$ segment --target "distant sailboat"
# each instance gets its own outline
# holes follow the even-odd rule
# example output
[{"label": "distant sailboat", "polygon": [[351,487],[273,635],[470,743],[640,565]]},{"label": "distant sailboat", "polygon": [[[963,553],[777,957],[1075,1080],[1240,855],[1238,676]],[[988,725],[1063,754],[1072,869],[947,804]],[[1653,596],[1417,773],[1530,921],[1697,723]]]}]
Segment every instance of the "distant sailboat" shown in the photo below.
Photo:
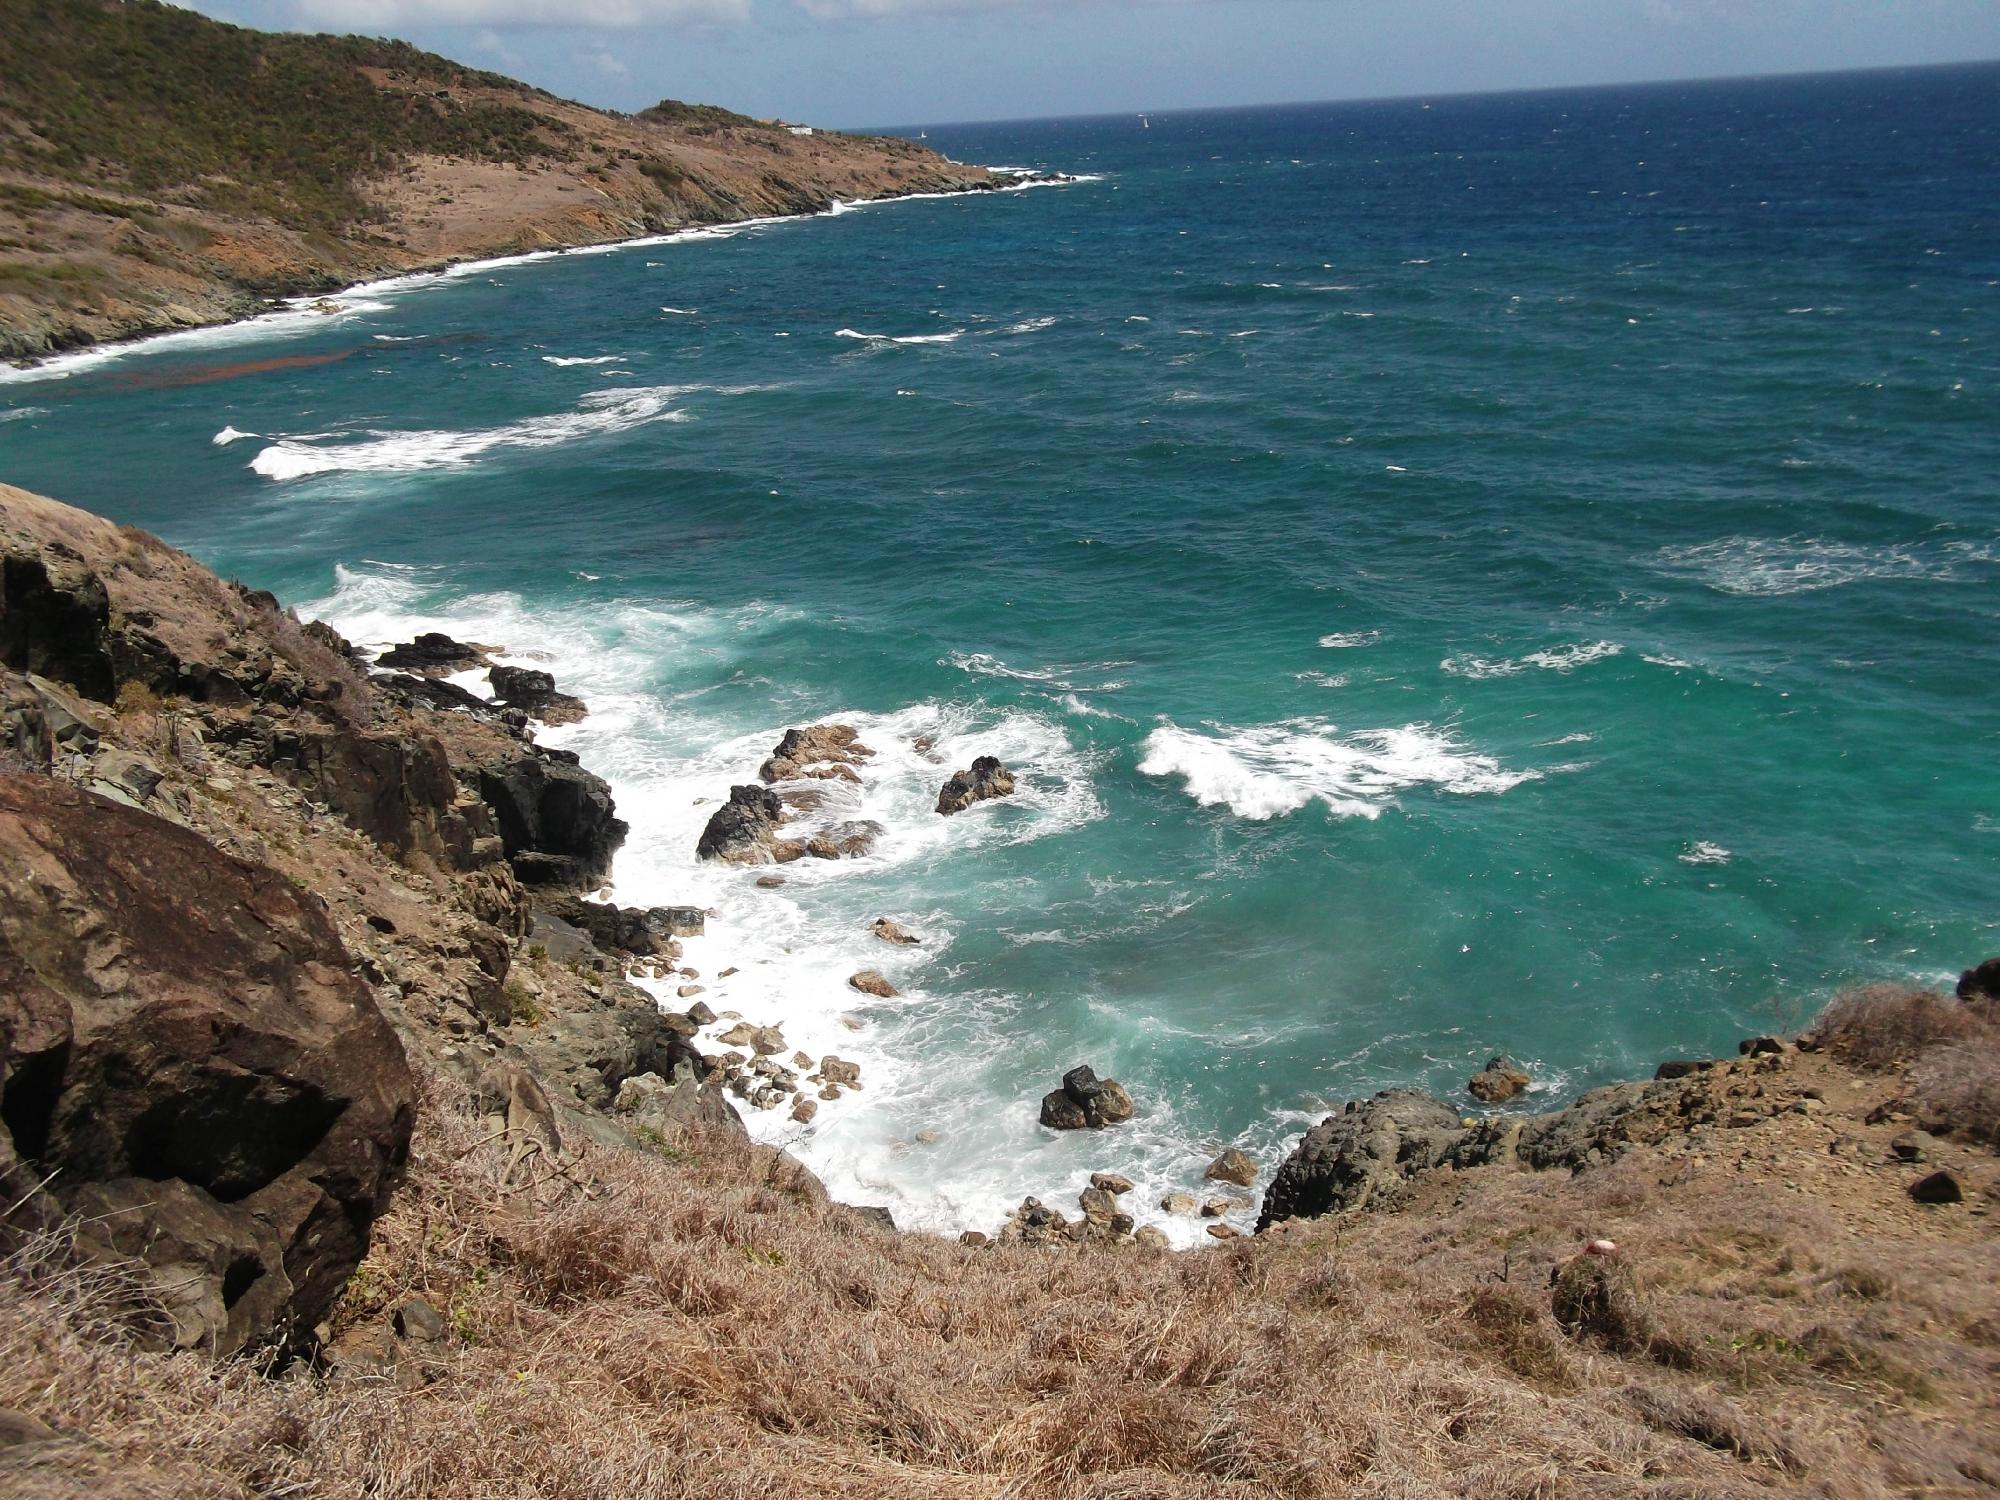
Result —
[{"label": "distant sailboat", "polygon": [[1138,117],[1143,129],[1150,129],[1150,123],[1148,117],[1142,113]]}]

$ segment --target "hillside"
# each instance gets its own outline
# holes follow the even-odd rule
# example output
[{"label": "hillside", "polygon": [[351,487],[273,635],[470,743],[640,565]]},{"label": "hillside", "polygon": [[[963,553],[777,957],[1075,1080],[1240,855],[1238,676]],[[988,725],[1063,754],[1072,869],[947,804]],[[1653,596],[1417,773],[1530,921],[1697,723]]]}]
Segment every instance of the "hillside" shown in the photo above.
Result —
[{"label": "hillside", "polygon": [[1354,1103],[1311,1131],[1264,1185],[1265,1230],[1169,1254],[1118,1211],[1119,1181],[956,1240],[897,1232],[745,1134],[723,1086],[783,1057],[704,1056],[628,977],[672,973],[685,914],[580,903],[623,834],[602,781],[533,740],[533,721],[426,674],[473,649],[425,637],[388,674],[357,662],[341,639],[139,532],[0,486],[0,1493],[27,1497],[312,1496],[1395,1497],[1867,1497],[2000,1493],[2000,1250],[1990,1209],[2000,1189],[1999,961],[1969,972],[1956,997],[1888,987],[1844,996],[1800,1039],[1753,1038],[1737,1057],[1685,1060],[1542,1114],[1402,1091]]},{"label": "hillside", "polygon": [[599,111],[390,40],[266,33],[228,25],[152,0],[0,0],[0,357],[27,357],[78,344],[247,315],[271,297],[323,291],[399,270],[526,248],[593,243],[750,216],[823,210],[832,200],[996,186],[999,180],[905,141],[818,133],[807,136],[710,106],[665,102],[634,117]]}]

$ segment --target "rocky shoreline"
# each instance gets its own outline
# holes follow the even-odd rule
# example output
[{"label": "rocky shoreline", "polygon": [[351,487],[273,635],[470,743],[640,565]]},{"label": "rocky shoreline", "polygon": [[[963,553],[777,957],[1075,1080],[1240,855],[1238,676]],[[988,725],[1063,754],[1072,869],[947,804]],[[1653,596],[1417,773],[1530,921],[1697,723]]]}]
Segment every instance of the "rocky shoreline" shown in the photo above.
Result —
[{"label": "rocky shoreline", "polygon": [[[642,1150],[693,1131],[744,1132],[734,1107],[779,1110],[801,1127],[866,1083],[854,1061],[793,1050],[778,1027],[709,1004],[681,943],[702,935],[705,913],[689,907],[626,908],[591,899],[626,832],[606,786],[569,753],[536,744],[535,728],[587,713],[544,672],[494,661],[501,649],[428,634],[369,660],[324,625],[301,624],[267,594],[222,582],[154,539],[19,491],[0,489],[0,733],[11,767],[0,783],[0,843],[30,875],[0,880],[0,929],[17,978],[0,1066],[10,1105],[0,1172],[32,1199],[33,1173],[57,1171],[42,1195],[62,1214],[117,1205],[134,1215],[101,1249],[172,1244],[158,1275],[192,1291],[177,1300],[175,1342],[223,1350],[307,1338],[366,1245],[365,1224],[394,1188],[418,1093],[411,1070],[455,1081],[501,1133],[559,1165],[592,1143]],[[1306,1133],[1264,1185],[1255,1228],[1266,1236],[1323,1216],[1392,1209],[1438,1180],[1483,1169],[1583,1172],[1644,1146],[1684,1145],[1823,1109],[1814,1039],[1750,1038],[1739,1057],[1665,1063],[1654,1080],[1601,1088],[1550,1114],[1497,1109],[1530,1081],[1501,1056],[1468,1083],[1479,1113],[1411,1089],[1353,1102]],[[792,729],[708,821],[700,857],[754,866],[865,853],[880,829],[817,820],[823,783],[860,780],[875,752],[845,725]],[[1114,1171],[1116,1129],[1144,1105],[1082,1064],[1038,1104],[1043,1127],[1103,1132],[1108,1156],[1071,1218],[1029,1196],[1003,1226],[966,1232],[965,1242],[1164,1247],[1167,1238],[1119,1203],[1132,1184]],[[177,1023],[136,1021],[213,974],[268,973],[226,1028],[266,1037],[253,1064],[187,1047]],[[1210,1195],[1173,1191],[1157,1207],[1229,1240],[1263,1169],[1231,1150],[1206,1166]],[[142,1159],[166,1109],[210,1137],[254,1142],[288,1119],[284,1160]],[[1008,769],[988,756],[941,776],[938,816],[1014,790]],[[1986,1004],[2000,982],[1992,964],[1966,974],[1961,1003]],[[261,914],[258,932],[215,927],[215,901]],[[92,967],[81,980],[48,956],[87,940]],[[871,931],[892,948],[920,945],[922,937],[884,916]],[[299,1033],[293,1010],[353,1017],[332,1031]],[[331,1214],[360,1231],[336,1251],[315,1228]],[[880,998],[896,992],[879,972],[859,970],[849,987]],[[100,1122],[123,1113],[149,1122],[109,1145]],[[800,1191],[826,1198],[802,1167],[771,1150]],[[139,1179],[178,1183],[174,1194],[138,1205]],[[110,1082],[138,1071],[177,1095]],[[316,1239],[310,1271],[285,1240]],[[245,1070],[268,1083],[222,1085]]]},{"label": "rocky shoreline", "polygon": [[[0,1274],[0,1489],[71,1495],[142,1466],[133,1493],[375,1493],[392,1467],[411,1494],[454,1493],[469,1463],[495,1493],[533,1473],[542,1493],[628,1493],[647,1465],[682,1461],[748,1492],[1058,1494],[1216,1494],[1213,1431],[1228,1433],[1242,1493],[1353,1494],[1352,1476],[1458,1475],[1446,1493],[1649,1494],[1949,1492],[1997,1474],[1989,1363],[2000,1319],[1994,1261],[2000,960],[1968,970],[1955,997],[1885,987],[1846,996],[1802,1036],[1749,1038],[1735,1057],[1682,1059],[1541,1114],[1524,1109],[1522,1071],[1496,1057],[1456,1101],[1395,1089],[1329,1114],[1278,1164],[1223,1150],[1155,1206],[1116,1168],[1119,1133],[1149,1106],[1082,1063],[1031,1110],[1103,1148],[1073,1212],[1031,1195],[1001,1224],[947,1236],[898,1232],[885,1209],[843,1206],[787,1151],[750,1140],[739,1107],[805,1132],[869,1080],[851,1058],[794,1051],[778,1027],[710,1005],[722,986],[687,963],[708,914],[595,900],[624,830],[605,785],[534,734],[565,705],[559,686],[492,647],[424,637],[363,663],[344,641],[143,534],[0,487]],[[745,882],[782,881],[779,845],[811,845],[834,812],[795,795],[867,773],[869,747],[838,725],[806,725],[774,745],[746,802],[779,810],[745,845]],[[770,1478],[797,1422],[814,1434],[809,1483]],[[927,938],[886,916],[867,928],[886,956]],[[940,794],[1002,777],[936,761]],[[882,1434],[916,1423],[884,1481]],[[599,1440],[617,1442],[612,1470],[584,1472]],[[1176,1222],[1204,1248],[1167,1254]],[[856,993],[894,988],[863,968]]]}]

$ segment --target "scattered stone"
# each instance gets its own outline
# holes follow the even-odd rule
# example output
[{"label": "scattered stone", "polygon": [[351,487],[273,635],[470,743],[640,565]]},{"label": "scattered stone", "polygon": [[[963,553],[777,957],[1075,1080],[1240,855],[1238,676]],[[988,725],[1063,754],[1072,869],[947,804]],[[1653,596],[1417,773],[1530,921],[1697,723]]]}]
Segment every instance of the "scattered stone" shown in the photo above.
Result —
[{"label": "scattered stone", "polygon": [[817,1097],[822,1101],[829,1102],[835,1101],[842,1097],[842,1089],[836,1085],[828,1084],[820,1089]]},{"label": "scattered stone", "polygon": [[1155,1226],[1148,1225],[1136,1229],[1134,1235],[1135,1243],[1141,1248],[1154,1253],[1164,1252],[1170,1250],[1170,1242],[1165,1232]]},{"label": "scattered stone", "polygon": [[1160,1208],[1167,1213],[1181,1215],[1193,1215],[1197,1210],[1197,1202],[1193,1196],[1185,1192],[1175,1191],[1167,1194],[1161,1201]]},{"label": "scattered stone", "polygon": [[712,1026],[718,1019],[717,1014],[704,1002],[698,1001],[687,1009],[687,1015],[700,1027]]},{"label": "scattered stone", "polygon": [[1257,1165],[1249,1156],[1239,1149],[1231,1148],[1223,1153],[1210,1163],[1204,1174],[1206,1180],[1227,1182],[1242,1187],[1249,1187],[1255,1182],[1257,1175]]},{"label": "scattered stone", "polygon": [[790,1113],[793,1120],[802,1124],[810,1123],[816,1115],[819,1103],[802,1095],[795,1100]]},{"label": "scattered stone", "polygon": [[1240,1231],[1233,1226],[1223,1223],[1213,1223],[1205,1227],[1209,1236],[1219,1240],[1228,1240],[1240,1237]]},{"label": "scattered stone", "polygon": [[959,1244],[971,1248],[982,1248],[990,1244],[988,1236],[977,1230],[965,1230],[959,1237]]},{"label": "scattered stone", "polygon": [[717,975],[718,980],[722,979],[726,979],[740,972],[737,967],[731,966],[720,971]]},{"label": "scattered stone", "polygon": [[1670,1060],[1659,1064],[1654,1076],[1656,1081],[1678,1080],[1712,1070],[1721,1064],[1715,1059],[1689,1059],[1685,1060]]},{"label": "scattered stone", "polygon": [[1200,1206],[1200,1216],[1204,1218],[1219,1218],[1226,1217],[1233,1207],[1233,1200],[1222,1198],[1205,1200]]},{"label": "scattered stone", "polygon": [[793,1065],[802,1072],[810,1072],[814,1070],[814,1061],[809,1054],[796,1050],[792,1058]]},{"label": "scattered stone", "polygon": [[1083,1190],[1079,1197],[1079,1205],[1087,1219],[1094,1224],[1108,1225],[1112,1217],[1118,1211],[1116,1201],[1112,1195],[1101,1189],[1091,1187]]},{"label": "scattered stone", "polygon": [[1891,1150],[1901,1161],[1914,1164],[1925,1162],[1938,1143],[1934,1137],[1921,1129],[1913,1129],[1900,1134],[1891,1141]]},{"label": "scattered stone", "polygon": [[820,1059],[819,1074],[826,1084],[834,1086],[855,1086],[859,1084],[860,1068],[858,1063],[842,1060],[837,1055],[829,1054]]},{"label": "scattered stone", "polygon": [[1117,1196],[1131,1191],[1134,1185],[1130,1179],[1119,1174],[1107,1173],[1093,1173],[1090,1179],[1091,1186]]},{"label": "scattered stone", "polygon": [[1918,1203],[1934,1205],[1954,1204],[1962,1201],[1964,1196],[1962,1184],[1955,1174],[1946,1169],[1940,1169],[1912,1184],[1908,1190],[1912,1199]]},{"label": "scattered stone", "polygon": [[1739,1043],[1739,1054],[1745,1056],[1757,1056],[1780,1055],[1788,1050],[1788,1044],[1781,1038],[1766,1035],[1747,1038]]},{"label": "scattered stone", "polygon": [[756,1030],[746,1022],[739,1022],[727,1031],[718,1036],[716,1040],[719,1044],[731,1047],[748,1045]]},{"label": "scattered stone", "polygon": [[435,1308],[421,1297],[411,1296],[396,1309],[393,1320],[395,1330],[400,1336],[421,1342],[434,1342],[443,1338],[446,1331],[445,1321]]},{"label": "scattered stone", "polygon": [[1484,1068],[1469,1080],[1467,1088],[1474,1097],[1486,1103],[1500,1103],[1510,1099],[1529,1088],[1532,1078],[1516,1063],[1504,1054],[1491,1058]]},{"label": "scattered stone", "polygon": [[857,972],[848,979],[849,988],[881,998],[895,998],[900,992],[878,971],[870,969]]},{"label": "scattered stone", "polygon": [[921,943],[921,939],[890,918],[880,917],[873,922],[870,929],[876,937],[884,941],[900,945],[916,945]]},{"label": "scattered stone", "polygon": [[913,1139],[916,1144],[924,1146],[930,1146],[940,1143],[943,1138],[942,1133],[934,1129],[926,1128],[916,1132]]},{"label": "scattered stone", "polygon": [[1011,794],[1015,789],[1014,777],[995,756],[981,756],[974,760],[970,769],[957,771],[945,782],[939,794],[935,811],[942,815],[949,815],[964,811],[977,802]]},{"label": "scattered stone", "polygon": [[677,997],[683,999],[690,999],[701,994],[705,993],[705,987],[699,984],[686,984],[678,987],[677,992]]},{"label": "scattered stone", "polygon": [[776,889],[784,886],[786,882],[784,877],[776,875],[766,875],[758,878],[754,883],[758,888],[769,889]]}]

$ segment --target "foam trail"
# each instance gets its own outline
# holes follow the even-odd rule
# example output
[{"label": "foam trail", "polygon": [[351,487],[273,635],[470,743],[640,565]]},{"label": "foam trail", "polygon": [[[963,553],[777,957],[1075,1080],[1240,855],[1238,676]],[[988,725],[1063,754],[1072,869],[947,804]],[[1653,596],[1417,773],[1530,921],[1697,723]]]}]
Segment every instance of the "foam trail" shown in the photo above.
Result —
[{"label": "foam trail", "polygon": [[1421,723],[1342,735],[1324,719],[1298,719],[1272,725],[1243,728],[1215,725],[1200,733],[1165,722],[1148,736],[1138,770],[1148,776],[1181,778],[1188,795],[1203,806],[1225,806],[1239,817],[1256,821],[1287,815],[1318,799],[1337,815],[1374,818],[1393,803],[1398,792],[1421,788],[1464,795],[1501,793],[1542,776],[1543,772],[1506,770],[1495,758],[1468,750],[1452,732]]},{"label": "foam trail", "polygon": [[834,337],[843,339],[861,341],[878,345],[908,345],[945,344],[954,342],[963,336],[964,330],[955,330],[945,333],[929,335],[893,336],[863,332],[843,327],[835,332]]},{"label": "foam trail", "polygon": [[557,367],[590,366],[613,364],[625,362],[626,357],[621,355],[609,355],[590,357],[572,357],[544,355],[542,361]]},{"label": "foam trail", "polygon": [[461,467],[496,449],[551,447],[596,436],[622,432],[651,422],[685,420],[685,414],[672,408],[671,402],[696,386],[658,386],[584,395],[575,411],[530,418],[504,426],[466,431],[442,430],[374,434],[368,441],[330,445],[309,445],[300,439],[283,439],[259,451],[249,467],[268,479],[281,481],[338,471],[389,472]]}]

